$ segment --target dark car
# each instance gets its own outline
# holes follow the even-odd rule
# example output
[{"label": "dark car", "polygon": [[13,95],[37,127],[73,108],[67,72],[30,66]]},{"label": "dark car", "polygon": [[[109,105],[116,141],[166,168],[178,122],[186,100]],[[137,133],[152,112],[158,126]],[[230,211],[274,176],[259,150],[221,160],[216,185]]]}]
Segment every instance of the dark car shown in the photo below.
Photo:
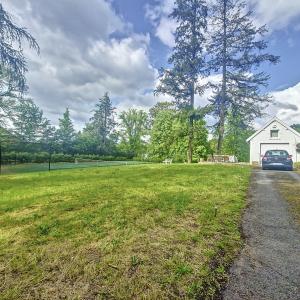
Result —
[{"label": "dark car", "polygon": [[263,170],[270,169],[282,169],[292,171],[293,169],[293,163],[292,156],[285,150],[268,150],[265,154],[262,159],[262,168]]}]

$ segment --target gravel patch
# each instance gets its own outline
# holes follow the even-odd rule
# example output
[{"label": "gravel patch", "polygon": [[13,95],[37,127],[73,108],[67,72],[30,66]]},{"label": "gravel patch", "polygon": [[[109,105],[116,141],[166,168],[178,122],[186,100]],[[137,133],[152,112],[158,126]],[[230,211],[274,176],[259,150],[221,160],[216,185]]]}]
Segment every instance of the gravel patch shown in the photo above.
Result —
[{"label": "gravel patch", "polygon": [[300,184],[300,175],[292,172],[283,172],[254,170],[250,192],[249,205],[245,213],[242,226],[245,237],[245,245],[239,257],[233,265],[230,271],[230,277],[228,285],[223,295],[223,299],[254,299],[258,300],[263,299],[300,299],[300,232],[298,227],[288,212],[288,205],[286,201],[282,199],[277,189],[276,178],[285,177],[296,184]]}]

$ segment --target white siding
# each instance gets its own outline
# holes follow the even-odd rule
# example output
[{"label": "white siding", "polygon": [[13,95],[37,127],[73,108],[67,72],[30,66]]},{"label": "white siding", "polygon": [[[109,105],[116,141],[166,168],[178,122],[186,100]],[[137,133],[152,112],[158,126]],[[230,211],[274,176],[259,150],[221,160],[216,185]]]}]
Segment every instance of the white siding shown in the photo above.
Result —
[{"label": "white siding", "polygon": [[[288,150],[289,154],[293,156],[293,162],[300,162],[300,152],[296,152],[296,144],[300,143],[300,139],[299,135],[297,135],[287,127],[282,125],[281,123],[275,120],[250,140],[250,163],[261,163],[261,155],[265,154],[267,150],[277,149]],[[279,134],[278,138],[271,138],[270,131],[275,129],[279,130]]]}]

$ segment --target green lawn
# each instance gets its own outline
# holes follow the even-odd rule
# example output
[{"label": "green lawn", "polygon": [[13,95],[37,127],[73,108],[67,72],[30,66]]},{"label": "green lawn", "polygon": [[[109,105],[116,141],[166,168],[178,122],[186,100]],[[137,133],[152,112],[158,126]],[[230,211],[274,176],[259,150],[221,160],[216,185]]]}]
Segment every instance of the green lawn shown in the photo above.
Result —
[{"label": "green lawn", "polygon": [[212,166],[182,165],[143,165],[81,169],[0,176],[0,299],[152,299],[203,298],[212,299],[226,280],[226,270],[242,244],[239,228],[241,212],[244,207],[250,172],[250,167],[213,165]]}]

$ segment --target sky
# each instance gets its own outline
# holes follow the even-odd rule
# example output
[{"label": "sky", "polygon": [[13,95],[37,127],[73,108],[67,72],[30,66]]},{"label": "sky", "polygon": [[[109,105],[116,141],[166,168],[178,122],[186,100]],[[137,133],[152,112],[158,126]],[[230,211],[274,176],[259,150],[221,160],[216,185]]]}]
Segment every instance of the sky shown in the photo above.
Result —
[{"label": "sky", "polygon": [[[28,69],[27,78],[30,95],[55,126],[68,106],[77,129],[81,129],[91,116],[94,105],[104,93],[108,92],[118,112],[129,108],[148,109],[158,101],[171,100],[168,96],[154,97],[153,91],[158,81],[158,70],[166,64],[174,43],[173,35],[176,25],[168,16],[174,4],[172,0],[18,0],[2,0],[3,7],[10,13],[17,24],[28,29],[40,45],[41,51],[40,56],[25,46],[24,53],[28,60]],[[271,75],[268,91],[274,98],[274,103],[267,108],[265,118],[256,121],[256,127],[275,115],[290,124],[300,122],[300,0],[248,0],[255,13],[255,23],[260,24],[267,24],[269,31],[266,38],[269,43],[269,53],[281,56],[281,62],[275,66],[263,65],[262,69]],[[197,99],[197,106],[204,106],[207,102],[207,93]]]}]

